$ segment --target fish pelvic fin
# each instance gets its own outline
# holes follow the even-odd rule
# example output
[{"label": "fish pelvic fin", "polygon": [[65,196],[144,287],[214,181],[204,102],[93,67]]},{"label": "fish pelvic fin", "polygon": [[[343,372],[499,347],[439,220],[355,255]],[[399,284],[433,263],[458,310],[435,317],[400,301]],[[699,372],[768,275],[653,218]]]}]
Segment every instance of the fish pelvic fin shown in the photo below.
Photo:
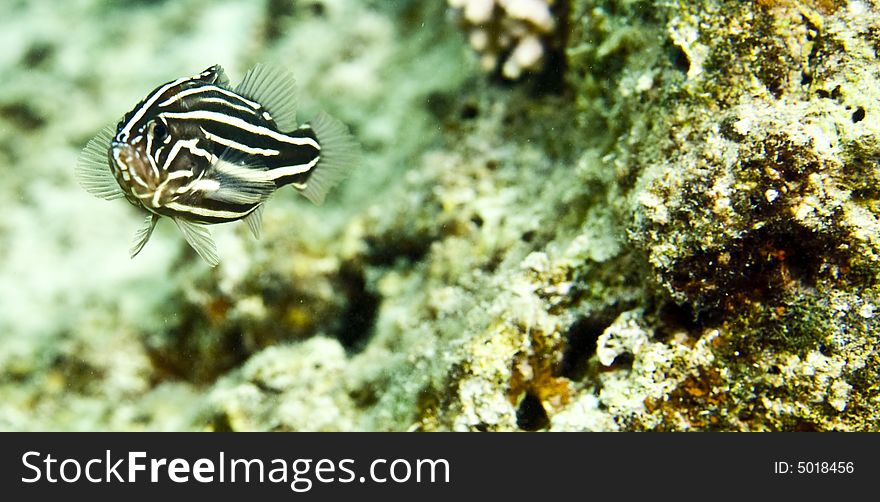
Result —
[{"label": "fish pelvic fin", "polygon": [[314,131],[320,146],[320,159],[308,179],[301,188],[297,187],[300,192],[313,203],[318,205],[322,204],[328,191],[350,174],[359,161],[360,155],[360,146],[349,131],[348,127],[328,114],[321,111],[309,124]]},{"label": "fish pelvic fin", "polygon": [[144,247],[149,240],[156,225],[161,216],[151,213],[147,215],[147,216],[142,227],[137,230],[130,249],[130,257],[133,259]]},{"label": "fish pelvic fin", "polygon": [[218,265],[219,261],[216,246],[208,230],[205,226],[177,217],[173,218],[189,245],[206,261],[209,266],[214,267]]}]

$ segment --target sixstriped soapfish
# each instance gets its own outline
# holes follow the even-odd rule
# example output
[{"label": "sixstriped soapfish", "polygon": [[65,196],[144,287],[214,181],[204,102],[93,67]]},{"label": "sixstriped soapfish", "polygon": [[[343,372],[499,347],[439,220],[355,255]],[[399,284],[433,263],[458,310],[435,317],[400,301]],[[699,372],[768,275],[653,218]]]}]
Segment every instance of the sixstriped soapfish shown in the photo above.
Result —
[{"label": "sixstriped soapfish", "polygon": [[216,246],[205,225],[244,219],[255,237],[259,237],[263,204],[279,188],[290,185],[314,203],[322,203],[329,189],[343,179],[356,164],[358,145],[343,124],[323,112],[308,123],[297,125],[295,81],[287,71],[261,64],[248,71],[241,83],[233,89],[219,64],[196,75],[177,79],[157,87],[116,125],[106,127],[85,146],[75,169],[79,182],[90,194],[109,200],[125,197],[129,202],[147,212],[145,223],[136,233],[130,252],[132,258],[140,252],[149,239],[159,219],[164,216],[174,221],[191,247],[212,267],[219,262]]}]

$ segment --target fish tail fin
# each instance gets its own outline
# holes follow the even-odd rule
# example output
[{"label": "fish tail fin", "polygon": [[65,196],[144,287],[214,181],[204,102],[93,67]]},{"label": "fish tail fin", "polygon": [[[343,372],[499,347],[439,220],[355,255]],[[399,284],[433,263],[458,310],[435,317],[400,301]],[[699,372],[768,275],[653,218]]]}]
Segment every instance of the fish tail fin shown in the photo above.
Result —
[{"label": "fish tail fin", "polygon": [[328,191],[346,177],[356,165],[360,156],[360,148],[357,142],[344,124],[322,111],[309,123],[315,134],[321,148],[320,159],[304,185],[300,190],[303,195],[315,204],[322,204]]}]

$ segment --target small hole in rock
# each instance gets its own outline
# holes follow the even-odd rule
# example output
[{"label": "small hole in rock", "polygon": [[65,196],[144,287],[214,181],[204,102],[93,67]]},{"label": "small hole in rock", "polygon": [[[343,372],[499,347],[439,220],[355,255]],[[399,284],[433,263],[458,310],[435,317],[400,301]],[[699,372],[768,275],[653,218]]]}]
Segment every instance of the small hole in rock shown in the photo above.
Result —
[{"label": "small hole in rock", "polygon": [[686,74],[689,72],[691,64],[690,60],[685,51],[679,45],[672,45],[669,49],[669,56],[674,68]]},{"label": "small hole in rock", "polygon": [[852,121],[853,123],[857,123],[864,119],[866,115],[866,110],[862,107],[860,105],[852,115]]},{"label": "small hole in rock", "polygon": [[210,428],[215,432],[234,432],[229,416],[225,413],[219,413],[211,417],[210,422]]},{"label": "small hole in rock", "polygon": [[581,380],[586,373],[588,360],[596,353],[598,339],[608,326],[612,323],[619,313],[615,310],[610,309],[590,316],[579,319],[570,326],[566,334],[567,344],[559,368],[559,375],[572,380]]},{"label": "small hole in rock", "polygon": [[466,103],[463,107],[460,113],[461,120],[471,120],[476,118],[479,114],[479,109],[476,104],[472,103]]},{"label": "small hole in rock", "polygon": [[528,431],[535,431],[546,428],[550,423],[549,418],[540,400],[533,394],[529,391],[522,399],[516,413],[517,422],[517,426],[521,429]]},{"label": "small hole in rock", "polygon": [[604,369],[608,371],[625,370],[630,371],[635,360],[635,359],[633,354],[627,352],[619,355],[613,360],[612,364]]},{"label": "small hole in rock", "polygon": [[658,310],[657,315],[660,321],[660,325],[655,331],[655,337],[663,342],[671,340],[674,335],[681,331],[688,333],[697,334],[702,330],[704,319],[701,318],[698,312],[694,310],[694,306],[689,304],[677,304],[673,302],[666,302]]},{"label": "small hole in rock", "polygon": [[799,420],[790,430],[794,432],[817,432],[821,430],[816,424],[805,420]]},{"label": "small hole in rock", "polygon": [[802,75],[801,85],[808,85],[812,83],[813,81],[813,76],[807,72],[803,72]]},{"label": "small hole in rock", "polygon": [[344,267],[341,272],[343,291],[347,299],[347,305],[340,318],[340,323],[336,331],[336,337],[347,350],[355,353],[361,351],[373,333],[374,326],[382,299],[379,295],[368,288],[363,272],[353,267]]}]

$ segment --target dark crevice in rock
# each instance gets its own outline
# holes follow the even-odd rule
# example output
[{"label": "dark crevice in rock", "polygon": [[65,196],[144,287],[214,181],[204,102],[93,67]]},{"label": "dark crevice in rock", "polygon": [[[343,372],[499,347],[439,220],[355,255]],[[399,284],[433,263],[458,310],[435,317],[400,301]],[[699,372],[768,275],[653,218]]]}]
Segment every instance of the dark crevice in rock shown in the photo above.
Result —
[{"label": "dark crevice in rock", "polygon": [[667,43],[666,52],[674,69],[686,74],[690,71],[691,62],[685,51],[680,46],[668,41]]},{"label": "dark crevice in rock", "polygon": [[697,338],[705,327],[715,325],[720,322],[719,316],[697,311],[692,304],[687,303],[679,304],[665,298],[659,301],[653,316],[657,319],[654,337],[657,341],[667,342],[678,332],[684,332]]},{"label": "dark crevice in rock", "polygon": [[866,114],[866,112],[864,108],[860,106],[853,112],[852,117],[852,121],[853,123],[857,123],[861,121],[865,118]]},{"label": "dark crevice in rock", "polygon": [[172,328],[164,335],[145,338],[145,351],[149,358],[153,367],[153,384],[168,380],[183,380],[196,384],[209,384],[215,381],[220,375],[242,363],[249,355],[243,346],[242,332],[234,325],[224,329],[212,330],[205,325],[203,320],[192,315],[182,323]]},{"label": "dark crevice in rock", "polygon": [[366,240],[369,248],[365,257],[367,263],[377,266],[393,266],[399,260],[409,263],[418,263],[427,254],[435,238],[429,235],[409,236],[400,235],[394,236],[382,236],[382,240],[376,237],[367,237]]},{"label": "dark crevice in rock", "polygon": [[348,352],[358,352],[364,348],[374,331],[374,327],[382,297],[369,289],[363,270],[352,266],[342,268],[340,277],[346,299],[346,305],[340,317],[339,325],[334,335]]},{"label": "dark crevice in rock", "polygon": [[210,431],[217,432],[234,432],[229,416],[225,413],[217,413],[209,418],[208,423]]},{"label": "dark crevice in rock", "polygon": [[520,402],[519,406],[516,413],[517,425],[520,429],[528,431],[535,431],[543,429],[550,425],[550,421],[546,411],[538,397],[531,393],[526,393]]},{"label": "dark crevice in rock", "polygon": [[588,361],[596,352],[598,339],[604,331],[616,318],[621,312],[616,308],[609,308],[592,315],[583,317],[577,320],[571,325],[566,333],[566,346],[557,372],[561,376],[573,380],[580,380],[587,374]]}]

